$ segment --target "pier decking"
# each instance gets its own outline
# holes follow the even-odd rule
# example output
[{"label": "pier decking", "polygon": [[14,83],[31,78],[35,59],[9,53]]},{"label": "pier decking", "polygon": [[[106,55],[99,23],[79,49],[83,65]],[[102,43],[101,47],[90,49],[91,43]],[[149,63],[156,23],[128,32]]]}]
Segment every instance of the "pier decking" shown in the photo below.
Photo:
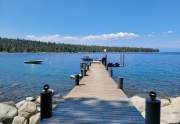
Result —
[{"label": "pier decking", "polygon": [[122,90],[118,89],[116,84],[112,78],[109,75],[105,68],[102,64],[94,63],[93,63],[90,68],[91,69],[87,72],[87,76],[86,76],[80,81],[80,85],[76,86],[65,96],[63,101],[61,101],[53,113],[53,117],[49,119],[45,119],[40,123],[43,124],[57,124],[68,123],[72,124],[77,123],[75,124],[83,123],[108,124],[112,123],[121,124],[144,124],[144,120],[140,114],[136,109],[129,101],[129,100]]}]

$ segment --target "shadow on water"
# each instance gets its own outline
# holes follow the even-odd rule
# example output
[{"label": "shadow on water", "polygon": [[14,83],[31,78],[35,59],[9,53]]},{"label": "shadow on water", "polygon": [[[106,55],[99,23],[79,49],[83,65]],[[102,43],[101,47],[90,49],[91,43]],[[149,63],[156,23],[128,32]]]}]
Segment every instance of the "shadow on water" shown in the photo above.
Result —
[{"label": "shadow on water", "polygon": [[72,98],[70,99],[66,99],[60,102],[60,103],[54,111],[53,113],[53,117],[49,119],[45,120],[42,121],[41,124],[50,124],[69,123],[67,124],[76,123],[86,123],[107,124],[115,123],[122,124],[144,124],[144,119],[132,104],[127,101],[106,101],[93,98],[79,98],[81,99],[76,98]]}]

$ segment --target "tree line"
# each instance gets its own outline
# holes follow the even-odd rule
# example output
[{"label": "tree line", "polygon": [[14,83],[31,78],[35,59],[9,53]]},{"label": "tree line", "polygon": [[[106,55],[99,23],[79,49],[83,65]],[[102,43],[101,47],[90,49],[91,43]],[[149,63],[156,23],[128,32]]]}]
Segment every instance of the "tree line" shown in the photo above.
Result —
[{"label": "tree line", "polygon": [[76,45],[59,43],[55,43],[45,42],[35,41],[23,39],[19,39],[1,38],[0,36],[0,52],[103,52],[105,48],[108,52],[159,52],[159,49],[147,48],[128,47],[109,47],[105,46],[87,45]]}]

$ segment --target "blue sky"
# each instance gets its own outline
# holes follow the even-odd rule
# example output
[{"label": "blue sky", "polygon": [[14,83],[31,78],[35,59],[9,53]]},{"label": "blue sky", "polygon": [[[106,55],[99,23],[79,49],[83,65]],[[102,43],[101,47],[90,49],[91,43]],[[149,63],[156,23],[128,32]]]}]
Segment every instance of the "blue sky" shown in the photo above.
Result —
[{"label": "blue sky", "polygon": [[180,0],[0,0],[0,36],[3,37],[17,38],[22,38],[46,41],[56,42],[60,43],[87,44],[103,45],[114,46],[124,46],[147,47],[160,48],[161,51],[180,51]]}]

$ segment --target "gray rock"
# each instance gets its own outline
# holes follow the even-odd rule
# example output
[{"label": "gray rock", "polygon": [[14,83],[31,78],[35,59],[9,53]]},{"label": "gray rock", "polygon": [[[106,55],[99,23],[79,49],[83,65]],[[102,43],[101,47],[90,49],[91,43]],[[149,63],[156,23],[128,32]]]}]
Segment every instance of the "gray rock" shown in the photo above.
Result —
[{"label": "gray rock", "polygon": [[18,112],[16,107],[6,104],[2,103],[0,103],[0,122],[6,121],[10,121],[17,115],[17,111]]},{"label": "gray rock", "polygon": [[138,111],[143,112],[145,109],[145,99],[141,97],[138,96],[134,96],[130,98],[130,102],[131,101]]},{"label": "gray rock", "polygon": [[169,99],[161,99],[161,107],[164,107],[170,105],[171,103]]},{"label": "gray rock", "polygon": [[39,95],[36,99],[36,102],[40,104],[40,97]]},{"label": "gray rock", "polygon": [[40,113],[36,113],[35,115],[31,116],[29,120],[29,124],[39,124],[40,120]]},{"label": "gray rock", "polygon": [[26,97],[26,100],[29,101],[35,101],[35,98],[33,97]]},{"label": "gray rock", "polygon": [[167,106],[163,107],[162,106],[161,113],[161,122],[163,122],[169,124],[180,124],[180,97],[175,97],[177,98],[172,98],[171,100],[171,104]]},{"label": "gray rock", "polygon": [[13,101],[9,101],[5,102],[2,103],[10,105],[12,106],[15,106],[15,102]]},{"label": "gray rock", "polygon": [[21,101],[15,104],[15,105],[18,109],[27,101],[24,100],[22,101]]},{"label": "gray rock", "polygon": [[13,121],[12,124],[28,124],[28,122],[26,118],[20,116],[16,116]]},{"label": "gray rock", "polygon": [[37,110],[37,108],[36,104],[30,101],[25,101],[24,104],[21,105],[18,111],[18,113],[19,115],[28,119],[31,115],[35,114]]}]

